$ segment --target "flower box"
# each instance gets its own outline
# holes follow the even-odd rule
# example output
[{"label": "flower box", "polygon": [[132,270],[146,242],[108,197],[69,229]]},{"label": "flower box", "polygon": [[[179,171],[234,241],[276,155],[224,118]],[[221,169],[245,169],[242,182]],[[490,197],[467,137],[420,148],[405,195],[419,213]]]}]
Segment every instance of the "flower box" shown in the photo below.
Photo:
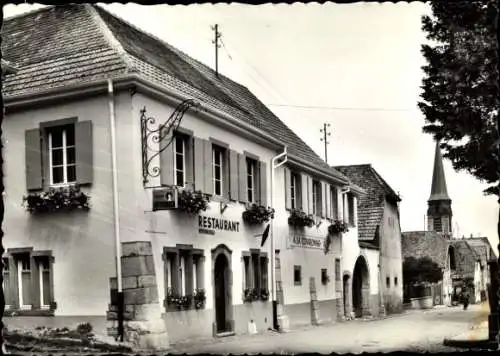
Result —
[{"label": "flower box", "polygon": [[181,190],[179,194],[178,203],[178,210],[190,214],[197,214],[201,211],[206,211],[209,206],[209,200],[208,196],[204,194],[200,191]]},{"label": "flower box", "polygon": [[256,204],[252,204],[247,206],[246,210],[242,214],[242,218],[247,224],[252,225],[258,225],[269,221],[269,220],[274,218],[275,210],[270,207],[266,207]]},{"label": "flower box", "polygon": [[294,227],[312,227],[315,223],[314,219],[312,215],[309,215],[304,212],[300,210],[291,210],[290,216],[289,216],[288,220],[288,224]]},{"label": "flower box", "polygon": [[49,188],[49,190],[45,192],[30,193],[23,197],[23,204],[27,211],[33,214],[37,214],[52,213],[60,211],[66,211],[81,210],[88,211],[90,208],[90,197],[85,193],[81,191],[79,185],[71,185],[71,186],[56,188]]}]

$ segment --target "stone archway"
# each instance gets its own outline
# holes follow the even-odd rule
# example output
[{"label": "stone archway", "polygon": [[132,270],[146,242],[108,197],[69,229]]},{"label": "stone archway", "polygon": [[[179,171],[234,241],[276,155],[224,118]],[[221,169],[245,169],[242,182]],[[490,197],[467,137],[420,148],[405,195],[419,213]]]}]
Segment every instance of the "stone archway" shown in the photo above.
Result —
[{"label": "stone archway", "polygon": [[212,257],[212,280],[214,303],[214,311],[213,336],[234,331],[233,307],[232,302],[232,252],[226,245],[221,244],[211,251]]},{"label": "stone archway", "polygon": [[355,316],[356,317],[360,317],[370,315],[370,302],[369,304],[370,294],[369,271],[368,266],[366,260],[363,256],[359,256],[355,264],[352,281],[352,306]]}]

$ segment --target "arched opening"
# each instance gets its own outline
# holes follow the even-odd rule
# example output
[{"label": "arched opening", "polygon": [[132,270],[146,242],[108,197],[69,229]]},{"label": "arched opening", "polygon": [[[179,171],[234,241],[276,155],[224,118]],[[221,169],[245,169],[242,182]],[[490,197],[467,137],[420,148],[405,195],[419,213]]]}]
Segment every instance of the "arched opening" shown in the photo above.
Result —
[{"label": "arched opening", "polygon": [[343,277],[343,299],[344,315],[345,317],[349,317],[350,313],[350,308],[349,291],[349,287],[350,277],[348,274],[344,274]]},{"label": "arched opening", "polygon": [[368,267],[365,258],[361,256],[359,256],[355,264],[352,283],[352,305],[355,317],[361,317],[369,314],[369,299],[370,295],[369,274]]},{"label": "arched opening", "polygon": [[233,312],[232,307],[232,281],[231,258],[231,251],[224,245],[219,245],[218,247],[212,250],[212,267],[214,302],[215,319],[213,326],[213,331],[214,335],[223,333],[232,332],[234,328]]}]

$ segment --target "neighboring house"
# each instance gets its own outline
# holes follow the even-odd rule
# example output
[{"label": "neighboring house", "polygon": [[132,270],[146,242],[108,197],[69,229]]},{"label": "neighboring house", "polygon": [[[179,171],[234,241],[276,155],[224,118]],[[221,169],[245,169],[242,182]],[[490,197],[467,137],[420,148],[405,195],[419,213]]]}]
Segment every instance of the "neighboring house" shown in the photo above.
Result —
[{"label": "neighboring house", "polygon": [[488,262],[489,261],[497,258],[491,245],[487,237],[472,237],[468,238],[463,238],[475,252],[480,259],[480,277],[481,281],[480,285],[481,301],[486,301],[488,293],[487,289],[490,282],[490,272]]},{"label": "neighboring house", "polygon": [[[366,248],[360,255],[357,239],[356,201],[365,192],[341,173],[330,167],[247,89],[156,38],[132,26],[99,7],[87,4],[72,4],[46,8],[4,20],[2,32],[2,54],[17,71],[6,72],[3,82],[4,132],[5,235],[4,274],[9,317],[4,318],[6,326],[66,326],[85,321],[91,322],[97,333],[116,333],[117,290],[116,251],[121,251],[122,287],[127,318],[142,324],[149,332],[154,324],[157,336],[142,336],[162,345],[188,338],[245,333],[252,321],[260,332],[273,326],[271,255],[270,238],[262,245],[262,235],[267,224],[248,225],[241,217],[251,204],[267,207],[272,203],[276,211],[273,230],[276,250],[276,280],[278,300],[292,325],[310,321],[310,278],[314,276],[322,320],[333,319],[349,311],[350,305],[368,314],[369,299],[378,294],[377,255]],[[27,194],[41,202],[51,188],[71,189],[77,184],[90,199],[90,209],[30,215],[21,204]],[[178,211],[152,209],[159,204],[171,206],[173,196],[194,190],[210,197],[207,211],[191,215]],[[343,219],[349,222],[350,232],[334,238],[330,255],[322,252],[330,221]],[[287,224],[288,210],[296,209],[314,215],[315,223],[312,228],[294,229]],[[271,184],[271,159],[286,149],[288,161],[275,171],[275,182]],[[153,135],[169,118],[176,121],[175,129],[157,141]],[[116,122],[116,196],[114,186],[111,125]],[[341,277],[345,271],[354,277],[354,294],[350,297],[351,287],[343,288]]]},{"label": "neighboring house", "polygon": [[398,203],[402,200],[370,164],[334,167],[344,174],[354,183],[364,188],[367,193],[358,200],[358,230],[360,247],[375,247],[379,252],[380,278],[379,287],[383,305],[386,313],[398,313],[402,311],[403,297],[401,240],[401,233]]},{"label": "neighboring house", "polygon": [[[448,237],[444,234],[432,231],[412,231],[402,233],[402,237],[401,244],[403,260],[409,257],[419,258],[428,257],[441,268],[443,275],[442,280],[434,285],[432,289],[434,300],[434,304],[449,304],[452,292],[451,270],[453,270],[455,265],[454,254],[450,253]],[[409,295],[409,290],[404,280],[404,299],[407,304]]]}]

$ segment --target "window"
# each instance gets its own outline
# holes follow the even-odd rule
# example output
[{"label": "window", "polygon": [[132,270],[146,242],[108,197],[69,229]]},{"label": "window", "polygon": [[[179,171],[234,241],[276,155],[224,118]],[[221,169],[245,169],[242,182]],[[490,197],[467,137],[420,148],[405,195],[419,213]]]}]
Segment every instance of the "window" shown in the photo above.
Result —
[{"label": "window", "polygon": [[394,285],[397,286],[398,284],[398,277],[394,277]]},{"label": "window", "polygon": [[53,293],[53,288],[52,269],[53,259],[50,251],[33,251],[32,248],[23,248],[19,249],[9,249],[9,258],[3,258],[4,269],[3,273],[4,281],[3,281],[5,301],[8,309],[16,312],[19,316],[26,315],[29,310],[29,315],[42,315],[47,316],[52,315],[55,308]]},{"label": "window", "polygon": [[219,196],[223,196],[223,192],[224,178],[223,180],[224,172],[224,160],[225,154],[224,156],[225,150],[217,146],[213,146],[212,150],[213,154],[213,187],[214,195]]},{"label": "window", "polygon": [[163,259],[164,261],[166,298],[164,304],[167,311],[174,310],[178,310],[175,304],[175,300],[180,297],[187,297],[191,304],[182,306],[185,309],[190,309],[195,305],[192,297],[204,289],[204,278],[203,269],[204,261],[203,250],[199,249],[193,249],[191,245],[177,245],[177,247],[164,247]]},{"label": "window", "polygon": [[335,279],[336,281],[340,281],[341,279],[341,272],[340,259],[335,259]]},{"label": "window", "polygon": [[300,179],[297,173],[293,172],[291,174],[290,182],[291,202],[291,209],[296,209],[300,208],[298,203],[300,198],[299,199],[300,186],[299,188],[300,180]]},{"label": "window", "polygon": [[437,232],[441,232],[442,230],[442,226],[441,217],[434,217],[433,220],[433,230]]},{"label": "window", "polygon": [[243,252],[244,284],[243,282],[244,289],[248,291],[252,289],[256,290],[258,295],[262,295],[261,292],[264,291],[268,291],[268,260],[267,253],[259,250],[251,250],[250,252],[246,251]]},{"label": "window", "polygon": [[301,275],[301,266],[295,265],[294,268],[294,285],[299,286],[301,285],[302,276]]},{"label": "window", "polygon": [[331,212],[330,210],[330,215],[332,219],[337,219],[338,217],[338,207],[337,188],[333,186],[330,186],[330,198],[331,202],[330,206]]},{"label": "window", "polygon": [[178,134],[174,138],[174,146],[175,148],[174,153],[175,157],[174,161],[175,185],[180,187],[184,187],[186,182],[186,154],[187,156],[186,144],[187,140],[185,136]]},{"label": "window", "polygon": [[73,124],[50,128],[48,132],[49,166],[49,175],[50,185],[56,185],[72,183],[76,182],[76,165],[75,142],[75,130]]},{"label": "window", "polygon": [[321,185],[319,181],[313,180],[313,193],[312,191],[313,199],[313,215],[316,216],[320,216],[322,207],[321,205],[322,203],[322,198]]},{"label": "window", "polygon": [[329,278],[327,273],[327,269],[321,269],[321,281],[322,285],[327,285],[329,281]]},{"label": "window", "polygon": [[389,288],[390,286],[390,277],[387,276],[386,279],[386,287]]},{"label": "window", "polygon": [[352,226],[356,225],[355,224],[355,218],[354,213],[355,215],[354,197],[353,194],[349,193],[347,195],[347,201],[349,213],[348,214],[349,219],[349,224]]},{"label": "window", "polygon": [[257,172],[256,165],[256,161],[252,159],[247,157],[246,159],[247,171],[247,198],[248,202],[255,202],[256,200],[256,178]]}]

